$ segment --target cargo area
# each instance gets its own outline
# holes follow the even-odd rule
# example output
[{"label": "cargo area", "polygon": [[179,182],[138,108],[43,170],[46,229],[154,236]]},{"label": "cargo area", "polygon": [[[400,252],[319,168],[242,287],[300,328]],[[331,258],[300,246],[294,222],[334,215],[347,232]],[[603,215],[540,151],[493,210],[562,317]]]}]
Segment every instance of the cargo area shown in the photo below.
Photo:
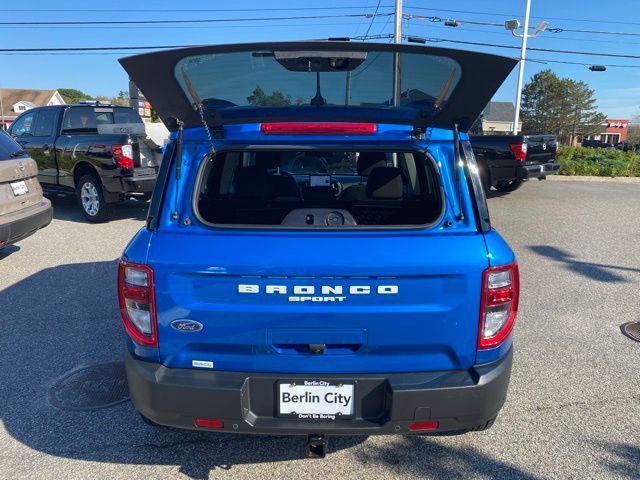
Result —
[{"label": "cargo area", "polygon": [[325,228],[391,227],[427,226],[438,219],[443,209],[443,198],[439,179],[432,159],[426,155],[410,152],[319,150],[288,150],[232,151],[221,153],[210,159],[204,167],[196,193],[195,205],[200,219],[209,225],[253,226],[320,229]]}]

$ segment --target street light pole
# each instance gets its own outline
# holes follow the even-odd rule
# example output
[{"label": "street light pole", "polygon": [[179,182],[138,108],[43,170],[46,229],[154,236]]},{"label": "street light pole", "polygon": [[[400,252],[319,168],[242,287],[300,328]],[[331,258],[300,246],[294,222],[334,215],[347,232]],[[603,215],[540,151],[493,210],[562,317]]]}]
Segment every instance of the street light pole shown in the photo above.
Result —
[{"label": "street light pole", "polygon": [[534,38],[541,34],[550,24],[545,21],[540,22],[535,28],[535,32],[529,35],[530,8],[531,4],[531,0],[526,0],[526,5],[524,31],[520,34],[515,31],[520,25],[519,20],[507,20],[505,23],[505,28],[511,31],[512,35],[522,39],[517,88],[516,102],[514,120],[512,132],[515,136],[518,132],[518,126],[521,106],[522,88],[525,64],[527,42],[528,38]]},{"label": "street light pole", "polygon": [[517,87],[516,104],[515,109],[514,122],[512,131],[513,135],[517,135],[518,131],[518,125],[519,121],[522,92],[522,86],[524,73],[526,52],[529,25],[530,15],[530,8],[531,0],[526,0],[526,5],[524,29],[524,33],[522,36],[521,51]]}]

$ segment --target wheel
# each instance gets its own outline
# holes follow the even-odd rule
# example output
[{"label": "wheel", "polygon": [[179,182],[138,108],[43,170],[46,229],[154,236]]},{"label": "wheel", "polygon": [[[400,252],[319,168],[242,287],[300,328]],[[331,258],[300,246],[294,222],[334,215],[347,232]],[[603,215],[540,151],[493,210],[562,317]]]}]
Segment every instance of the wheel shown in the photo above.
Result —
[{"label": "wheel", "polygon": [[79,205],[86,219],[94,223],[98,223],[105,222],[109,219],[111,211],[111,206],[106,202],[101,183],[94,175],[88,174],[81,177],[76,187],[76,194]]},{"label": "wheel", "polygon": [[515,179],[516,180],[498,182],[495,186],[496,190],[503,192],[511,192],[517,190],[524,183],[523,180]]}]

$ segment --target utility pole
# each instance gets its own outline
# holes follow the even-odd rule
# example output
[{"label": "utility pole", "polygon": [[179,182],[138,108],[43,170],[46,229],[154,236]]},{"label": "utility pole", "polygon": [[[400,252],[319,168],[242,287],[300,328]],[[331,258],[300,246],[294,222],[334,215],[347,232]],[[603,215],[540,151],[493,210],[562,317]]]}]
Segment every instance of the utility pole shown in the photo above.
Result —
[{"label": "utility pole", "polygon": [[402,32],[403,8],[403,4],[402,0],[395,0],[395,22],[394,39],[394,43],[399,44],[402,42]]},{"label": "utility pole", "polygon": [[507,20],[505,23],[505,28],[511,30],[512,34],[516,37],[522,38],[517,87],[516,102],[514,120],[512,133],[517,136],[520,113],[522,92],[522,86],[524,73],[526,53],[527,44],[527,40],[530,36],[532,38],[537,36],[545,30],[548,26],[548,22],[544,21],[537,25],[535,33],[530,35],[529,30],[530,12],[531,0],[526,0],[525,19],[523,35],[515,32],[515,31],[520,25],[518,20]]},{"label": "utility pole", "polygon": [[6,129],[5,128],[4,112],[3,101],[2,88],[0,88],[0,130]]},{"label": "utility pole", "polygon": [[[393,89],[393,105],[398,106],[400,102],[401,83],[400,80],[400,56],[397,51],[394,55]],[[402,24],[403,16],[402,9],[403,7],[402,0],[395,0],[395,18],[394,41],[395,44],[402,44]]]}]

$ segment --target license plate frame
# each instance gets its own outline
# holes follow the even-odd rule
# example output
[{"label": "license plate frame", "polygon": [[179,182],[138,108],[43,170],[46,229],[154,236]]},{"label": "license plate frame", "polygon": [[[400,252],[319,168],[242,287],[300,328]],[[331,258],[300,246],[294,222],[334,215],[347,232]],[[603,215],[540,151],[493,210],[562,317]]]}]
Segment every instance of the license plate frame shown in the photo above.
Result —
[{"label": "license plate frame", "polygon": [[[279,380],[276,389],[276,416],[283,418],[293,418],[301,420],[318,421],[350,420],[355,418],[355,399],[357,382],[351,381],[346,382],[323,380],[301,380]],[[287,406],[283,401],[283,392],[292,395],[303,395],[306,391],[311,395],[317,395],[317,401],[296,402]],[[330,395],[332,399],[338,399],[331,394],[349,395],[350,399],[347,405],[342,405],[335,409],[331,407],[336,405],[326,401],[325,395]]]},{"label": "license plate frame", "polygon": [[17,197],[25,195],[29,193],[29,189],[25,181],[23,180],[19,180],[21,181],[11,182],[10,185],[14,196]]}]

